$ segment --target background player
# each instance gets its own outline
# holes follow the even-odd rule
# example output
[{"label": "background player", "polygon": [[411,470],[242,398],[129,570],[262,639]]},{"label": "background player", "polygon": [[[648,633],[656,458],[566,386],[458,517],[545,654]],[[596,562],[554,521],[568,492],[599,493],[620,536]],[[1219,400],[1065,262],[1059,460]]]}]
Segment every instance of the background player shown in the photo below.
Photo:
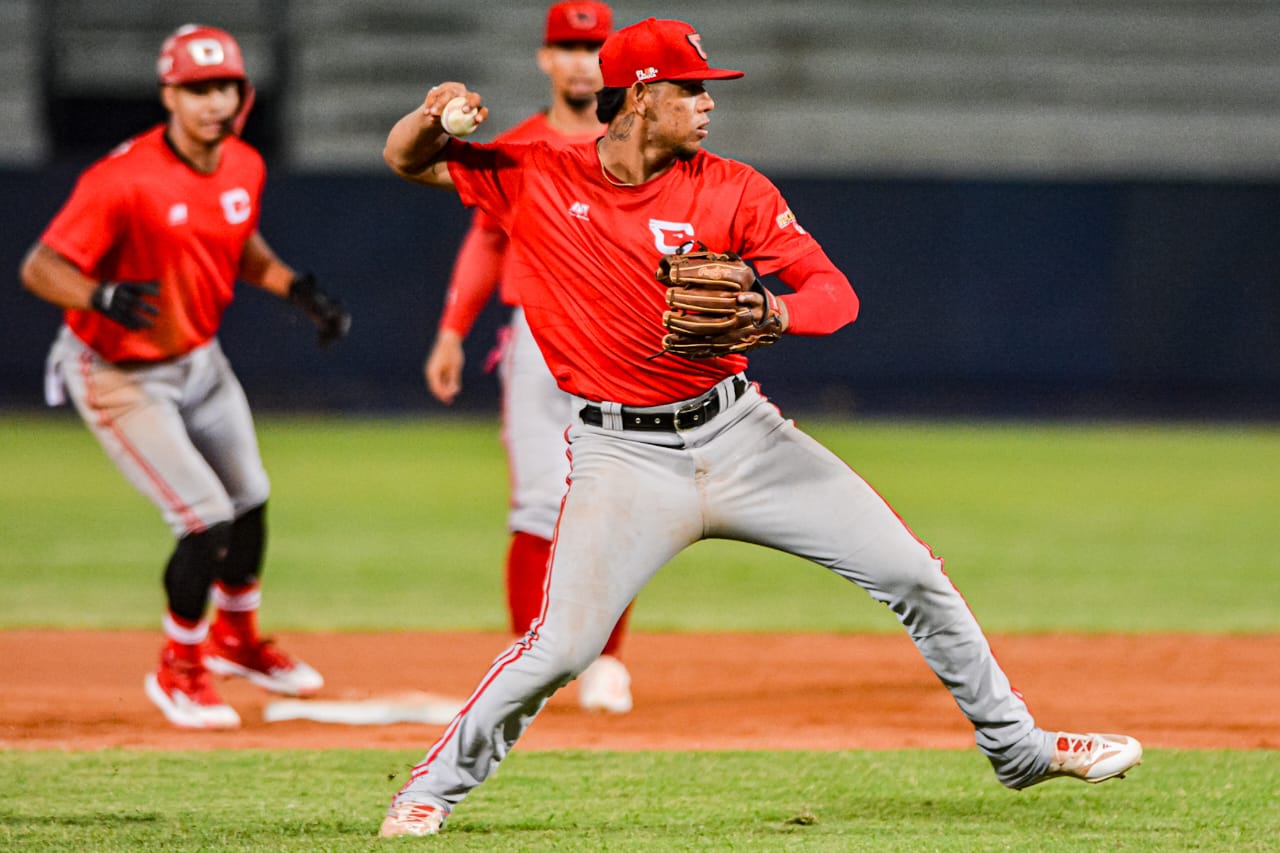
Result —
[{"label": "background player", "polygon": [[750,541],[808,558],[860,586],[891,609],[975,729],[977,743],[1003,784],[1018,789],[1061,775],[1096,782],[1122,775],[1142,758],[1140,743],[1128,736],[1054,733],[1040,728],[996,661],[976,620],[932,552],[848,465],[795,426],[746,379],[742,354],[692,360],[661,353],[667,290],[653,275],[661,260],[694,240],[753,260],[760,274],[773,274],[794,291],[774,300],[752,291],[737,297],[757,322],[794,335],[828,335],[854,320],[860,305],[848,281],[796,219],[775,186],[752,168],[704,151],[714,103],[703,81],[741,77],[741,72],[710,67],[700,35],[685,22],[649,19],[613,33],[600,51],[603,84],[597,107],[609,130],[597,143],[555,149],[545,145],[473,145],[445,138],[438,115],[448,100],[465,93],[472,110],[484,118],[480,97],[455,81],[440,85],[392,128],[383,156],[404,179],[458,192],[463,201],[500,216],[511,239],[508,269],[536,340],[560,386],[577,397],[578,416],[567,432],[572,470],[556,530],[544,609],[529,633],[497,658],[470,698],[394,798],[380,833],[385,836],[433,834],[456,804],[493,772],[551,695],[593,660],[622,609],[669,559],[693,542],[710,537]]},{"label": "background player", "polygon": [[[163,622],[167,638],[157,670],[145,679],[146,694],[176,727],[231,728],[239,725],[238,714],[219,697],[208,671],[244,677],[274,692],[313,695],[324,683],[315,669],[289,656],[258,633],[259,580],[266,534],[265,507],[269,491],[246,398],[215,336],[238,278],[297,303],[316,323],[322,345],[345,337],[351,320],[343,308],[276,256],[257,229],[265,168],[260,154],[238,137],[254,98],[239,46],[225,30],[187,24],[164,41],[158,63],[160,94],[169,120],[129,140],[83,172],[70,197],[24,260],[20,275],[28,291],[65,310],[64,324],[49,355],[46,395],[51,406],[70,396],[87,425],[125,477],[158,507],[178,540],[163,574],[168,610]],[[211,589],[217,613],[211,627],[204,615]]]},{"label": "background player", "polygon": [[[511,504],[507,523],[511,534],[505,573],[511,627],[516,636],[525,633],[541,608],[552,536],[569,469],[564,446],[564,429],[573,417],[573,399],[557,385],[531,335],[512,288],[503,284],[500,292],[503,303],[514,306],[499,343],[503,435],[511,482]],[[498,136],[498,140],[517,142],[544,141],[555,146],[594,141],[604,132],[595,112],[595,93],[601,86],[597,51],[612,29],[612,12],[606,4],[597,2],[558,2],[548,9],[543,46],[536,55],[539,69],[550,78],[551,105]],[[507,236],[494,217],[478,209],[464,239],[454,266],[436,338],[423,370],[432,395],[450,405],[461,389],[464,339],[502,278]],[[629,674],[619,658],[630,607],[620,616],[599,657],[577,679],[581,707],[623,714],[632,709]]]}]

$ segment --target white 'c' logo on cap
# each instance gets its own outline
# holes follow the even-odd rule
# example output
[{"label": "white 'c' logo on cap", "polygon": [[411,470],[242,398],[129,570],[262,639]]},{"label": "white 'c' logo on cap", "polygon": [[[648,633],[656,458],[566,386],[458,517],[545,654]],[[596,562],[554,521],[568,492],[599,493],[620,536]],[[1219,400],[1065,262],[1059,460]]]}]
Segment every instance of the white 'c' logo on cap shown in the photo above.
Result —
[{"label": "white 'c' logo on cap", "polygon": [[219,65],[224,62],[225,56],[222,44],[217,39],[198,39],[189,41],[186,47],[195,64],[199,66],[212,66]]}]

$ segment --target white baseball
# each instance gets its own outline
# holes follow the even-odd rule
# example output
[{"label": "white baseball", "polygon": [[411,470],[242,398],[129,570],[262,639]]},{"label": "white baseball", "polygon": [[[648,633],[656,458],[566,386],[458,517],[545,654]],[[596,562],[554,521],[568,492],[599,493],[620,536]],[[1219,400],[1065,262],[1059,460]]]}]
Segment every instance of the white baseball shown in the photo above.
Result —
[{"label": "white baseball", "polygon": [[440,116],[441,124],[445,132],[455,137],[466,136],[475,130],[477,126],[476,118],[478,111],[463,112],[463,108],[466,104],[466,97],[458,96],[449,101],[445,106]]}]

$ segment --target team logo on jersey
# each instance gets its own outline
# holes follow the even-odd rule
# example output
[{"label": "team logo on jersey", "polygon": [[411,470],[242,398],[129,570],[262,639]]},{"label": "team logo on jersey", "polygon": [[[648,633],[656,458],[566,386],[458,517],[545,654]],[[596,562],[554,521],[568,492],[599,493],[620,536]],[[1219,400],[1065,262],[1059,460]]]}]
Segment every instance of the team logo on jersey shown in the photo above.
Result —
[{"label": "team logo on jersey", "polygon": [[242,188],[234,188],[223,193],[220,197],[221,204],[226,220],[229,224],[236,225],[243,223],[250,218],[252,211],[252,203],[248,192]]},{"label": "team logo on jersey", "polygon": [[665,255],[675,253],[695,239],[692,224],[685,222],[673,222],[654,219],[650,219],[648,225],[655,238],[655,245],[659,252]]},{"label": "team logo on jersey", "polygon": [[175,203],[170,208],[167,215],[167,221],[170,226],[175,226],[184,224],[188,221],[189,213],[186,203]]},{"label": "team logo on jersey", "polygon": [[574,202],[570,207],[568,211],[570,216],[584,221],[590,221],[589,216],[589,205],[581,202]]},{"label": "team logo on jersey", "polygon": [[775,220],[779,229],[785,228],[786,226],[794,224],[796,231],[802,234],[806,233],[804,229],[798,224],[796,217],[792,211],[788,208],[782,213],[777,216]]}]

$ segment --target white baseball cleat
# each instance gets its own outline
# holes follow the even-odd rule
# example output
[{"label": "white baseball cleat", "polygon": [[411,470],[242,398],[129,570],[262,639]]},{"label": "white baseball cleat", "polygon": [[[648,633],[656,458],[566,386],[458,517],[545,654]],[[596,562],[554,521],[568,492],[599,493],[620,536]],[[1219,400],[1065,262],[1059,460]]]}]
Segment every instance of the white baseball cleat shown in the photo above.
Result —
[{"label": "white baseball cleat", "polygon": [[1127,771],[1142,762],[1143,750],[1139,741],[1129,736],[1110,734],[1057,732],[1054,755],[1044,776],[1039,781],[1063,776],[1077,778],[1089,783],[1097,783],[1114,778],[1123,778]]},{"label": "white baseball cleat", "polygon": [[379,836],[387,838],[405,836],[423,836],[437,834],[448,816],[448,812],[438,807],[428,804],[412,802],[402,802],[391,806],[380,828]]},{"label": "white baseball cleat", "polygon": [[589,711],[601,711],[617,714],[624,714],[632,710],[633,702],[630,690],[631,678],[628,671],[621,661],[610,655],[601,655],[579,675],[579,703],[582,708]]}]

